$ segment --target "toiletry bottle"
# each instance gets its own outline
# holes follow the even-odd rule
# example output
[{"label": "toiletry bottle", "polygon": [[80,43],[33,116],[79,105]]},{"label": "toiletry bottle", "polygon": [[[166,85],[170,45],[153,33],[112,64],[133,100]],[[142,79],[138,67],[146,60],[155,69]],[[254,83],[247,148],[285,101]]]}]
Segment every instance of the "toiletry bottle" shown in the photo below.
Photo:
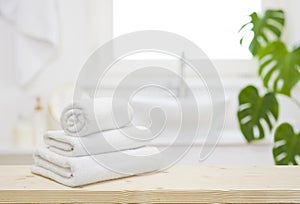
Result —
[{"label": "toiletry bottle", "polygon": [[34,146],[34,132],[33,127],[31,121],[30,121],[23,116],[21,115],[20,114],[13,128],[13,144],[15,147],[22,148],[29,148]]},{"label": "toiletry bottle", "polygon": [[41,99],[42,98],[38,97],[36,99],[36,105],[35,110],[33,116],[33,124],[35,141],[35,145],[38,146],[42,146],[44,145],[43,138],[43,134],[44,136],[46,129],[47,131],[47,116],[45,110],[42,105],[41,103]]}]

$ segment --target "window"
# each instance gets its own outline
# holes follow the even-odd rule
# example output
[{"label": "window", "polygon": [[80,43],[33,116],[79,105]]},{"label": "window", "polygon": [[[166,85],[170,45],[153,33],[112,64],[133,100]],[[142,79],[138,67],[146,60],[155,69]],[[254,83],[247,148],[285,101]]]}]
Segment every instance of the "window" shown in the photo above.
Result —
[{"label": "window", "polygon": [[147,30],[151,29],[158,30],[164,30],[176,33],[183,36],[197,44],[211,59],[250,59],[251,55],[246,48],[242,48],[239,44],[240,37],[238,31],[242,24],[247,21],[247,16],[254,11],[261,11],[261,0],[125,0],[114,0],[113,7],[113,36],[115,37],[127,33],[140,30]]}]

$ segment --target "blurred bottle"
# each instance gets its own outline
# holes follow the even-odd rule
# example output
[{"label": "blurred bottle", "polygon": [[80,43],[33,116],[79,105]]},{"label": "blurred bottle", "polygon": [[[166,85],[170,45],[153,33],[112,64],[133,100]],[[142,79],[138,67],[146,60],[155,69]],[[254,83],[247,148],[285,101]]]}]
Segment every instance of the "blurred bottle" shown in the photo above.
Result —
[{"label": "blurred bottle", "polygon": [[16,147],[20,148],[24,148],[33,147],[34,145],[34,130],[31,121],[21,115],[20,114],[13,128],[13,145]]},{"label": "blurred bottle", "polygon": [[47,114],[43,106],[42,107],[41,99],[42,98],[38,97],[36,99],[36,104],[35,109],[32,120],[33,120],[34,137],[36,146],[43,146],[44,144],[43,140],[43,136],[47,130]]}]

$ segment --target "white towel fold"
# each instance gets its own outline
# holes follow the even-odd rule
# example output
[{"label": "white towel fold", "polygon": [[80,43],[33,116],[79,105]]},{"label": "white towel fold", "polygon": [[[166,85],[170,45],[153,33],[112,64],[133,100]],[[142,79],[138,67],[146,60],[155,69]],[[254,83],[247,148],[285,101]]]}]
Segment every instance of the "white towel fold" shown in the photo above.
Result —
[{"label": "white towel fold", "polygon": [[[143,127],[124,127],[126,128],[105,131],[92,134],[88,136],[84,137],[72,137],[67,135],[62,131],[48,131],[44,136],[44,141],[50,150],[58,154],[65,156],[73,156],[71,157],[82,156],[92,154],[98,154],[117,151],[121,150],[125,150],[132,149],[144,146],[147,144],[146,140],[152,136],[152,135],[149,129]],[[132,130],[134,132],[136,128],[138,128],[139,134],[139,139],[130,138]]]},{"label": "white towel fold", "polygon": [[[117,152],[95,155],[92,157],[88,156],[78,157],[65,157],[52,152],[45,148],[39,149],[35,155],[34,154],[35,165],[31,167],[31,171],[36,174],[44,176],[56,181],[67,186],[75,187],[102,181],[124,177],[141,174],[154,171],[160,169],[162,166],[162,161],[158,154],[159,151],[154,147],[144,147],[136,149],[123,151],[125,153],[130,155],[141,156],[138,160],[129,159],[129,160],[120,159],[121,152]],[[126,174],[110,170],[100,165],[97,161],[104,161],[109,162],[115,162],[117,168],[126,170],[126,172],[130,172],[130,174],[126,173]]]},{"label": "white towel fold", "polygon": [[121,99],[113,99],[108,97],[105,97],[92,100],[82,100],[74,103],[68,106],[63,110],[60,123],[65,133],[71,136],[85,136],[96,132],[105,130],[121,128],[127,126],[131,122],[133,114],[133,110],[129,104]]}]

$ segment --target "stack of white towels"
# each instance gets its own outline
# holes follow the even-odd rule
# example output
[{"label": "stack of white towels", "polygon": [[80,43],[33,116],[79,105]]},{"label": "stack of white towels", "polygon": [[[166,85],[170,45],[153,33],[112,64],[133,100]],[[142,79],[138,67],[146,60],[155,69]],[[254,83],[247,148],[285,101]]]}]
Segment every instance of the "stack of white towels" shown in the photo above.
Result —
[{"label": "stack of white towels", "polygon": [[[44,143],[47,145],[38,149],[34,156],[35,163],[31,169],[33,173],[52,179],[62,184],[73,187],[80,186],[101,181],[141,174],[158,170],[162,167],[162,161],[155,147],[146,147],[147,139],[152,137],[149,129],[140,127],[138,140],[128,137],[128,133],[138,127],[131,126],[131,121],[133,117],[133,110],[130,105],[126,106],[128,114],[120,114],[117,125],[112,112],[124,111],[124,103],[121,99],[113,104],[112,98],[99,98],[92,100],[83,100],[72,104],[65,108],[61,116],[61,125],[63,130],[51,131],[46,132],[44,136]],[[143,157],[136,162],[133,160],[127,161],[121,158],[124,153],[130,155],[139,157]],[[110,169],[98,162],[100,161],[107,161],[113,164],[116,169]],[[126,170],[126,173],[118,171],[118,169]]]}]

